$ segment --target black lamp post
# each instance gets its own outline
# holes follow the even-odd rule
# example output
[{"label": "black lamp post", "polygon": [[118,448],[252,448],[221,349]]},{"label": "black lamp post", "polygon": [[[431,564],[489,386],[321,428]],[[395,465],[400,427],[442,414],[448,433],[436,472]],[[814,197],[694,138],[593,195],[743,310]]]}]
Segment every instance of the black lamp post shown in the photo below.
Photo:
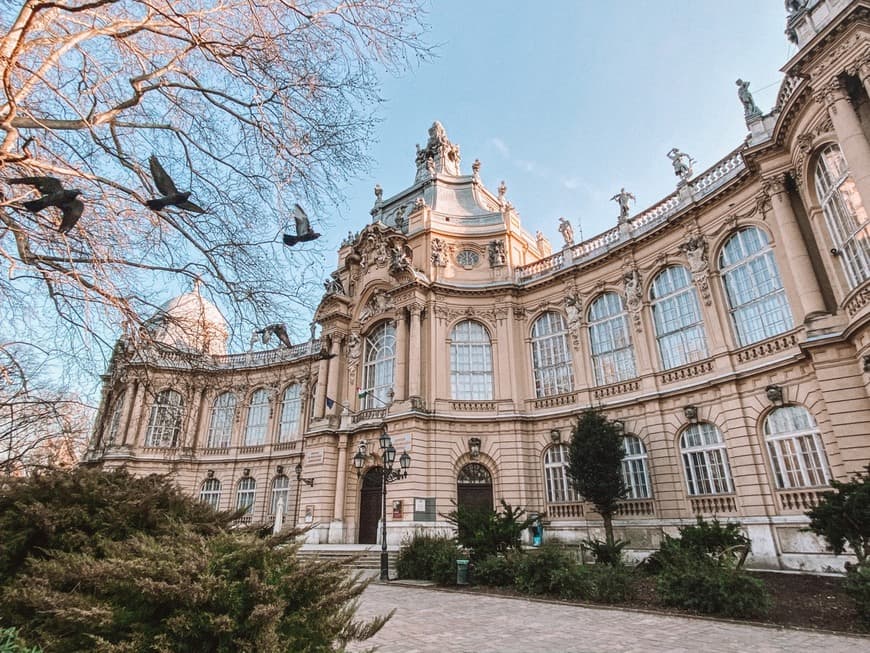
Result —
[{"label": "black lamp post", "polygon": [[[387,485],[394,481],[406,478],[411,460],[410,456],[405,450],[399,457],[399,470],[393,469],[396,457],[396,450],[384,426],[379,439],[379,443],[381,450],[382,464],[380,468],[382,491],[381,549],[380,564],[380,580],[389,581],[387,544],[386,543]],[[361,442],[353,459],[353,463],[359,476],[364,465],[368,454],[366,442]]]},{"label": "black lamp post", "polygon": [[306,478],[302,478],[302,473],[303,467],[301,462],[298,462],[295,467],[295,472],[297,483],[296,493],[294,505],[294,518],[292,528],[297,528],[300,495],[301,483],[304,483],[310,487],[314,484],[314,477]]}]

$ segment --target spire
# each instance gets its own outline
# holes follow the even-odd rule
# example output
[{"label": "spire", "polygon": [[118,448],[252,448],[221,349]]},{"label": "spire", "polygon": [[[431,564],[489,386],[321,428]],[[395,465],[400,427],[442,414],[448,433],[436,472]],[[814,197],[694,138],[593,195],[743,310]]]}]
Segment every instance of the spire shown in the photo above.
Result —
[{"label": "spire", "polygon": [[417,145],[415,158],[416,168],[415,183],[440,174],[459,176],[460,172],[459,164],[461,159],[459,146],[450,142],[444,128],[440,122],[435,121],[429,129],[427,145],[423,148]]}]

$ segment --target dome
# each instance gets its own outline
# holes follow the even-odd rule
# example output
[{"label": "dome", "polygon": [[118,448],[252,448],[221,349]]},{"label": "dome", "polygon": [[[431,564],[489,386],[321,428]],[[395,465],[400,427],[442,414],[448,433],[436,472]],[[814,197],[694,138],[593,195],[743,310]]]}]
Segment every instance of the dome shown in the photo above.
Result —
[{"label": "dome", "polygon": [[197,286],[195,290],[176,297],[165,303],[149,321],[154,338],[160,342],[179,349],[200,353],[217,354],[225,354],[229,332],[227,322],[216,306],[201,295]]}]

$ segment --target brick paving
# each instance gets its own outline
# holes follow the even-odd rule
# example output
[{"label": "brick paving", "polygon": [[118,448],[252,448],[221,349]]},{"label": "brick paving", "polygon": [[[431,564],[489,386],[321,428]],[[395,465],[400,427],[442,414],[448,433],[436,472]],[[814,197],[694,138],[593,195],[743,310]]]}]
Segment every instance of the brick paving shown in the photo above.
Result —
[{"label": "brick paving", "polygon": [[379,653],[596,653],[600,652],[735,653],[771,653],[805,651],[832,653],[853,653],[870,650],[870,638],[833,635],[790,629],[782,629],[611,609],[598,609],[513,598],[493,597],[392,584],[388,585],[373,583],[362,595],[358,616],[363,617],[387,613],[395,607],[395,615],[373,639],[349,649],[357,652],[376,645]]}]

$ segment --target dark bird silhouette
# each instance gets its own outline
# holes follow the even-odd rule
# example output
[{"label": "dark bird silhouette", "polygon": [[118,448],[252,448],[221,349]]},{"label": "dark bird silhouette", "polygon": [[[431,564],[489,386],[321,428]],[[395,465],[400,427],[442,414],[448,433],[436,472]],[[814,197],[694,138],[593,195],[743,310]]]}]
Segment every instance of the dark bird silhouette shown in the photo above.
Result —
[{"label": "dark bird silhouette", "polygon": [[34,214],[48,207],[55,207],[60,209],[62,213],[62,218],[58,228],[59,233],[66,233],[71,230],[82,216],[84,205],[82,201],[76,198],[82,193],[77,189],[65,189],[58,179],[46,176],[11,178],[6,181],[11,184],[18,184],[34,186],[43,195],[38,199],[22,202],[23,206]]},{"label": "dark bird silhouette", "polygon": [[329,353],[327,349],[325,347],[319,351],[315,357],[318,360],[327,360],[333,358],[338,355],[333,353],[334,354]]},{"label": "dark bird silhouette", "polygon": [[283,243],[287,246],[292,246],[300,242],[310,241],[320,237],[322,235],[313,231],[311,228],[308,217],[302,208],[298,204],[294,204],[294,217],[296,225],[296,235],[284,234],[283,239]]},{"label": "dark bird silhouette", "polygon": [[289,338],[285,324],[277,323],[253,331],[250,343],[252,347],[258,339],[265,345],[270,343],[272,335],[276,336],[288,349],[293,346]]},{"label": "dark bird silhouette", "polygon": [[146,201],[146,206],[155,211],[159,211],[170,205],[196,213],[205,213],[204,209],[189,201],[191,191],[179,192],[174,182],[158,161],[157,156],[153,155],[149,158],[150,171],[155,184],[162,197]]}]

